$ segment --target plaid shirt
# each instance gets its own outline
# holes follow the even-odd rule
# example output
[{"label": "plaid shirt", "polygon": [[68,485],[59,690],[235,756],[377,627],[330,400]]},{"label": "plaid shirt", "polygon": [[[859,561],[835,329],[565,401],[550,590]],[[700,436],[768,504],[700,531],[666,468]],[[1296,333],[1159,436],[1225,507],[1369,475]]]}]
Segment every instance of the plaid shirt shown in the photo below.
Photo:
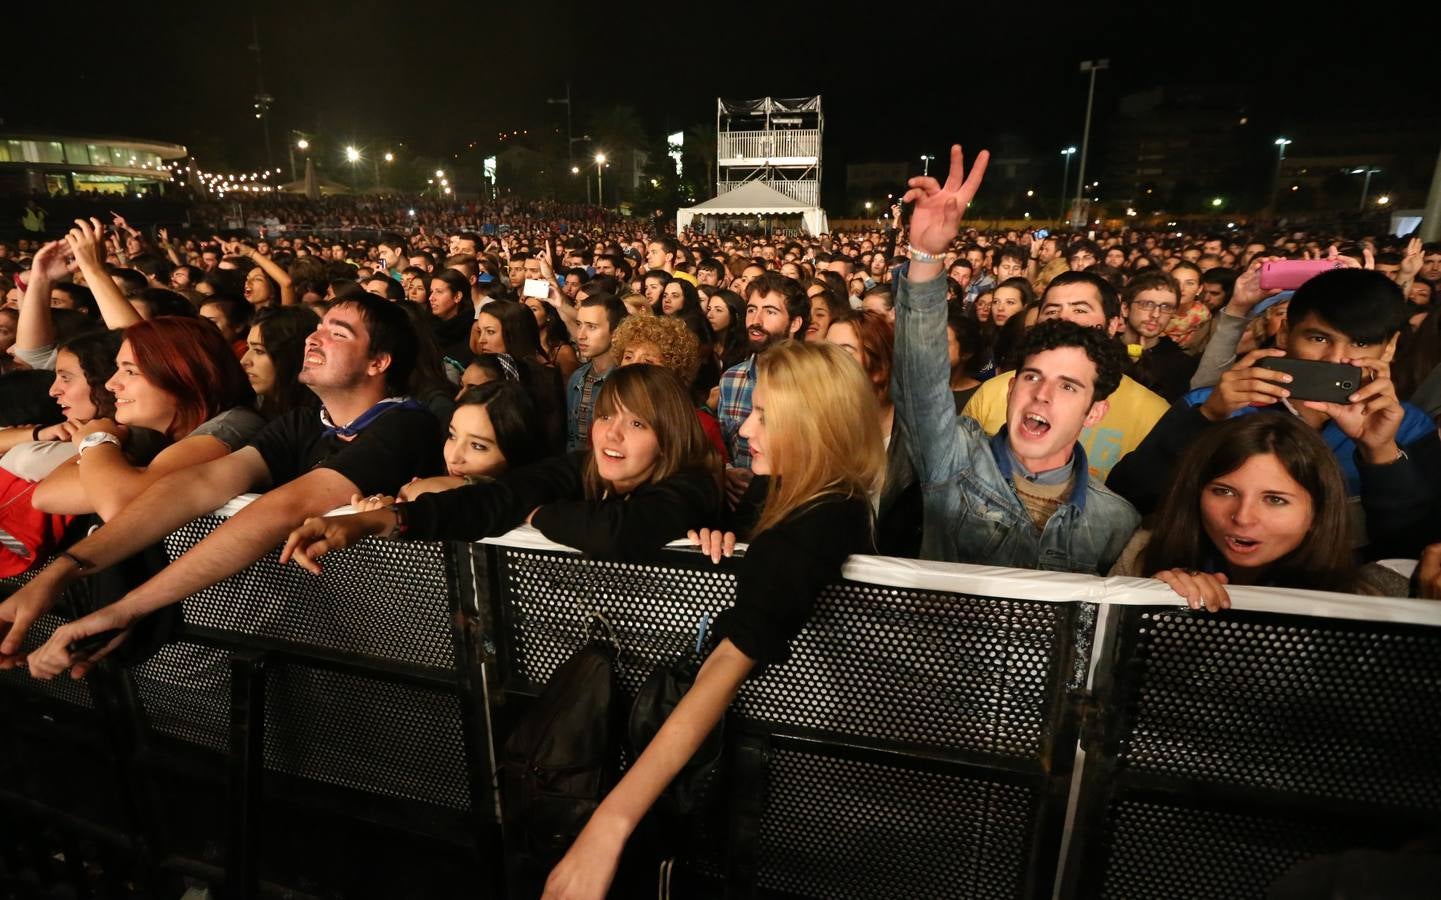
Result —
[{"label": "plaid shirt", "polygon": [[726,370],[720,378],[718,416],[724,437],[730,453],[732,466],[749,469],[751,461],[747,440],[738,434],[742,425],[751,412],[753,391],[756,378],[755,355]]},{"label": "plaid shirt", "polygon": [[592,361],[587,361],[572,374],[568,385],[567,396],[568,418],[567,450],[587,449],[591,446],[590,437],[595,401],[604,382],[615,369],[614,364],[602,374],[595,374]]}]

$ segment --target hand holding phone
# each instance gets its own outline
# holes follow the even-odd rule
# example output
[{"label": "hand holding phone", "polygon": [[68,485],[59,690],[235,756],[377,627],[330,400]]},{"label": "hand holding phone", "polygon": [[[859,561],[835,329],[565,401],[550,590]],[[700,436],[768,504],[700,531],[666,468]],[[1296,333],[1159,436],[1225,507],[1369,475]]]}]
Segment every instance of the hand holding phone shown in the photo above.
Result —
[{"label": "hand holding phone", "polygon": [[1288,387],[1292,398],[1304,401],[1314,401],[1325,404],[1349,404],[1351,396],[1362,387],[1362,369],[1353,365],[1280,357],[1261,359],[1257,365],[1267,370],[1288,374],[1291,378]]},{"label": "hand holding phone", "polygon": [[548,298],[550,293],[549,282],[544,279],[531,279],[527,278],[524,282],[522,296],[528,298],[534,298],[544,300]]},{"label": "hand holding phone", "polygon": [[1348,360],[1346,364],[1312,364],[1333,366],[1355,371],[1362,382],[1343,399],[1334,401],[1310,400],[1304,403],[1307,408],[1325,413],[1341,431],[1356,442],[1359,455],[1367,464],[1382,465],[1394,462],[1402,455],[1395,438],[1406,415],[1389,374],[1389,363],[1381,359]]},{"label": "hand holding phone", "polygon": [[1262,291],[1294,290],[1315,276],[1331,270],[1345,268],[1345,264],[1335,259],[1322,260],[1271,260],[1262,264],[1260,273],[1259,286]]}]

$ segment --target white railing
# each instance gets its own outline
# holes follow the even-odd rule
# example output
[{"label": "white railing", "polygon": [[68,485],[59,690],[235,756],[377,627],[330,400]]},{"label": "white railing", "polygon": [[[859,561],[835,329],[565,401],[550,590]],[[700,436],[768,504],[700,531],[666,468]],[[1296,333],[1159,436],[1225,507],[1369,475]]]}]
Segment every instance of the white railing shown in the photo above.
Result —
[{"label": "white railing", "polygon": [[[766,180],[766,184],[785,195],[811,206],[818,206],[818,182],[811,180]],[[747,182],[743,181],[721,181],[716,184],[718,195],[740,187]]]},{"label": "white railing", "polygon": [[743,159],[753,160],[764,159],[802,159],[819,160],[819,130],[799,129],[795,130],[743,131],[720,132],[718,136],[718,159],[724,165],[728,160]]}]

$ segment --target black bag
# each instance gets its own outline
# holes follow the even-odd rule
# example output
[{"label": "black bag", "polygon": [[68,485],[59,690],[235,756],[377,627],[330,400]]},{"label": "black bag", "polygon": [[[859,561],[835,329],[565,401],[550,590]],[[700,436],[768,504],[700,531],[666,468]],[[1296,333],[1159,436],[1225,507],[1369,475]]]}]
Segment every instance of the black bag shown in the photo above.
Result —
[{"label": "black bag", "polygon": [[619,750],[614,701],[618,690],[615,677],[616,646],[603,640],[591,640],[557,669],[534,704],[526,712],[506,740],[499,761],[499,779],[502,798],[502,824],[511,896],[537,896],[550,870],[559,862],[617,778]]},{"label": "black bag", "polygon": [[[687,653],[669,665],[657,666],[638,691],[631,709],[627,732],[633,759],[637,759],[693,684],[705,659],[698,654]],[[681,820],[688,819],[704,808],[719,775],[724,745],[724,717],[712,731],[658,799],[653,809],[659,816]]]}]

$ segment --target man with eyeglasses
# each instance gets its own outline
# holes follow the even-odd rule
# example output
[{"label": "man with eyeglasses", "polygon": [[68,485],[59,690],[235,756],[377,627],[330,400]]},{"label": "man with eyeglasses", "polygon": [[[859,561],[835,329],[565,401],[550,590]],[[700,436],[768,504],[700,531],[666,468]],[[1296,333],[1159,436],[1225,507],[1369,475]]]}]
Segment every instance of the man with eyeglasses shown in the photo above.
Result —
[{"label": "man with eyeglasses", "polygon": [[1178,308],[1179,288],[1171,276],[1159,271],[1147,271],[1136,276],[1125,288],[1122,300],[1122,316],[1124,320],[1124,336],[1128,349],[1130,362],[1127,371],[1128,376],[1172,403],[1189,389],[1190,380],[1197,366],[1197,360],[1184,352],[1181,347],[1162,333]]}]

